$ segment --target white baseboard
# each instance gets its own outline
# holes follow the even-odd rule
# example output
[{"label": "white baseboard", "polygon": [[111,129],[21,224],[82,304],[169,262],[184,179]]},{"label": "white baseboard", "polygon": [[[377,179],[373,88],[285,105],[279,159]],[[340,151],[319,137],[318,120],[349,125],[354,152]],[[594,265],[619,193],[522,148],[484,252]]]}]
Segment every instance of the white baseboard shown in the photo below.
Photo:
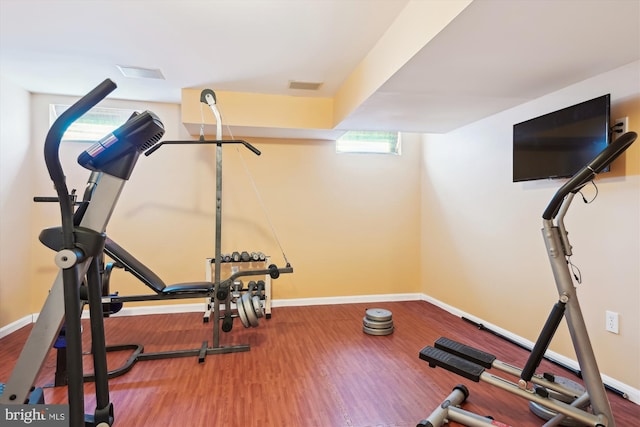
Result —
[{"label": "white baseboard", "polygon": [[[495,332],[529,349],[533,347],[534,343],[509,331],[487,322],[425,294],[415,293],[362,295],[355,296],[283,299],[272,300],[272,307],[306,306],[321,305],[330,305],[356,303],[368,303],[423,300],[430,303],[456,316],[465,318],[482,325]],[[124,308],[118,313],[113,315],[118,317],[125,316],[195,312],[204,312],[206,305],[203,301],[198,303],[144,306]],[[604,383],[626,395],[628,399],[636,404],[640,404],[640,390],[632,387],[606,375],[602,375]],[[18,320],[0,329],[0,338],[5,336],[37,320],[37,313]],[[546,356],[550,359],[575,370],[579,369],[578,363],[574,360],[552,351],[547,351]],[[89,317],[86,309],[82,318]]]},{"label": "white baseboard", "polygon": [[[157,305],[130,307],[125,307],[117,313],[110,316],[114,317],[135,316],[141,315],[160,314],[186,313],[189,312],[204,312],[206,308],[206,304],[204,301],[199,303],[179,304]],[[89,318],[89,312],[86,308],[81,315],[83,319]]]},{"label": "white baseboard", "polygon": [[[495,332],[525,347],[529,350],[533,348],[534,343],[513,333],[462,311],[429,296],[422,294],[422,300],[426,301],[454,315],[465,318],[482,325]],[[631,401],[640,405],[640,390],[623,383],[602,373],[602,379],[605,384],[617,390],[624,395]],[[577,361],[550,350],[548,350],[545,354],[549,359],[575,370],[579,370],[579,365]]]},{"label": "white baseboard", "polygon": [[5,326],[0,328],[0,339],[7,336],[23,327],[35,322],[34,315],[28,315],[11,323]]},{"label": "white baseboard", "polygon": [[407,293],[405,294],[390,294],[368,295],[333,297],[304,298],[296,299],[280,299],[272,300],[272,307],[302,306],[323,305],[330,305],[356,303],[392,302],[397,301],[409,301],[422,300],[423,294],[415,293]]}]

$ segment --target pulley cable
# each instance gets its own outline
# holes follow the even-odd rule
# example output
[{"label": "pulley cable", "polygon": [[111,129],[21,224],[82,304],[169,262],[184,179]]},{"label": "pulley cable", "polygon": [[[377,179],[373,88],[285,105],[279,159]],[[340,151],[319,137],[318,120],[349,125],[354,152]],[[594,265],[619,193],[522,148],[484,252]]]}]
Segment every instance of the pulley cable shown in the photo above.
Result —
[{"label": "pulley cable", "polygon": [[[243,167],[250,181],[259,203],[263,211],[272,233],[273,237],[279,248],[284,260],[288,266],[289,262],[287,258],[282,245],[278,237],[277,233],[263,199],[257,187],[255,180],[248,167],[238,147],[235,147]],[[234,139],[233,133],[228,125],[226,125],[228,131],[230,135],[231,139]]]},{"label": "pulley cable", "polygon": [[[248,167],[238,147],[235,147],[243,167],[250,181],[259,203],[263,211],[272,233],[274,239],[279,248],[280,251],[286,264],[289,265],[289,262],[277,234],[275,227],[264,202],[258,189],[255,180]],[[215,101],[212,97],[211,99],[207,99],[209,105],[216,118],[217,126],[216,139],[222,139],[221,122],[221,114],[219,106],[215,105]],[[200,132],[200,141],[205,141],[204,132],[205,122],[203,108],[203,101],[200,104],[201,119]],[[228,124],[225,124],[226,127],[232,140],[234,139],[233,133]],[[214,105],[216,107],[211,107],[211,100]]]}]

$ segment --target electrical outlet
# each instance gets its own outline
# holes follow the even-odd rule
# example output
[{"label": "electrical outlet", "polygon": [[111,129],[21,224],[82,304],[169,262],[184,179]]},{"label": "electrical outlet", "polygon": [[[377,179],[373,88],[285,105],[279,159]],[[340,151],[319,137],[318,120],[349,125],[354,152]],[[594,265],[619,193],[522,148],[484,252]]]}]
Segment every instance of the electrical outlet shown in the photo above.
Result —
[{"label": "electrical outlet", "polygon": [[[616,119],[614,122],[614,128],[615,126],[614,137],[614,141],[619,136],[627,132],[628,132],[628,116],[624,116],[626,117]],[[620,123],[623,125],[619,127],[615,127],[618,124]]]},{"label": "electrical outlet", "polygon": [[606,330],[613,333],[618,334],[619,332],[619,317],[617,312],[607,311],[606,312]]}]

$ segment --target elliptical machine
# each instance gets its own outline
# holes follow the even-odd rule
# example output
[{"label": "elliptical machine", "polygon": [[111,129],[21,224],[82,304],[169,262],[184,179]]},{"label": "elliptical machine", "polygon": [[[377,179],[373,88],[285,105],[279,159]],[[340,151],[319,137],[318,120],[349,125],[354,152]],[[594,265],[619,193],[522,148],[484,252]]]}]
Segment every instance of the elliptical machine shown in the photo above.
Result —
[{"label": "elliptical machine", "polygon": [[[141,153],[156,144],[164,134],[163,123],[150,111],[134,114],[127,122],[83,152],[77,160],[82,166],[92,171],[90,182],[96,183],[94,198],[103,202],[80,206],[74,211],[75,195],[69,194],[59,155],[59,147],[64,133],[71,124],[114,90],[117,86],[108,78],[65,111],[53,124],[46,137],[44,151],[46,165],[56,190],[61,212],[61,226],[43,230],[39,237],[41,242],[56,252],[55,263],[60,269],[43,307],[0,398],[0,404],[17,405],[27,403],[30,392],[64,321],[66,336],[69,421],[71,427],[89,426],[102,427],[112,426],[114,420],[114,411],[109,396],[101,291],[101,275],[99,263],[106,237],[104,232],[117,200]],[[84,415],[84,399],[81,324],[81,310],[85,300],[89,304],[96,393],[96,408],[93,414]]]},{"label": "elliptical machine", "polygon": [[[443,337],[420,351],[419,357],[433,367],[441,367],[475,382],[485,382],[529,400],[531,408],[550,416],[545,426],[555,426],[567,421],[580,425],[600,427],[616,427],[610,404],[600,374],[573,283],[568,258],[571,254],[571,248],[564,222],[564,218],[575,195],[599,173],[629,147],[638,136],[634,131],[620,136],[570,179],[557,191],[543,213],[543,235],[560,299],[554,306],[539,336],[523,369],[518,368],[500,361],[493,355]],[[575,388],[569,387],[549,375],[539,375],[535,373],[563,317],[565,317],[585,386],[584,393],[576,395]],[[451,421],[474,427],[504,425],[494,420],[465,410],[459,407],[469,396],[468,389],[463,385],[457,385],[451,393],[429,417],[419,422],[418,426],[441,426]],[[490,367],[518,378],[517,384],[487,371]]]}]

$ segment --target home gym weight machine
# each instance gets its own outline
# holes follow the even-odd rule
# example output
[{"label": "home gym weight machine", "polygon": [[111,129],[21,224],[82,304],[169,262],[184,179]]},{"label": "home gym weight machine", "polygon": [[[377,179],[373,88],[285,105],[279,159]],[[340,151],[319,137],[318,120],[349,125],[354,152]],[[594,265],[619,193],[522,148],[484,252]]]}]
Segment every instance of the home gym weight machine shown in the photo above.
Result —
[{"label": "home gym weight machine", "polygon": [[[213,319],[213,345],[209,346],[208,341],[203,341],[199,348],[145,353],[142,344],[127,344],[106,346],[107,352],[132,350],[131,355],[123,365],[108,372],[108,379],[128,373],[137,361],[182,357],[197,356],[200,363],[204,362],[206,355],[247,351],[251,348],[246,344],[227,346],[220,345],[220,331],[231,332],[235,317],[239,318],[244,327],[257,327],[264,312],[258,289],[251,286],[240,289],[236,286],[239,278],[246,276],[267,276],[271,279],[277,279],[281,274],[292,273],[293,269],[284,255],[286,266],[280,269],[274,264],[269,264],[266,269],[246,269],[235,272],[225,279],[221,281],[220,266],[222,261],[221,242],[222,220],[222,146],[226,144],[235,144],[242,145],[257,155],[262,154],[256,147],[243,140],[222,140],[222,119],[216,105],[215,93],[209,88],[202,91],[200,101],[210,107],[216,119],[216,140],[206,140],[202,133],[199,140],[160,141],[144,153],[147,157],[164,145],[216,144],[216,181],[215,258],[216,272],[214,281],[189,282],[166,285],[162,279],[149,268],[107,236],[104,247],[104,253],[115,262],[104,265],[102,289],[103,293],[102,302],[107,309],[129,302],[172,299],[207,298],[207,310],[205,320]],[[109,294],[109,281],[113,266],[119,267],[130,273],[155,292],[153,294],[137,295],[125,295]],[[221,314],[221,302],[224,302],[224,315]],[[94,380],[93,376],[87,375],[84,380]],[[92,196],[85,190],[85,199]],[[238,291],[242,292],[241,296],[237,296]]]},{"label": "home gym weight machine", "polygon": [[[261,303],[260,289],[251,286],[252,280],[247,288],[238,288],[239,278],[245,276],[266,276],[268,280],[277,279],[282,273],[292,273],[293,269],[284,256],[287,263],[284,268],[279,268],[274,264],[269,264],[266,269],[253,268],[235,272],[223,281],[217,273],[212,283],[209,273],[205,282],[185,282],[168,285],[154,272],[111,238],[106,236],[103,253],[114,261],[105,264],[104,256],[100,258],[102,270],[102,299],[103,307],[107,315],[114,312],[128,302],[175,299],[207,298],[206,322],[213,316],[213,346],[205,339],[199,348],[154,352],[145,352],[142,343],[110,345],[106,347],[106,352],[132,351],[124,364],[107,372],[107,378],[113,378],[129,372],[137,362],[170,358],[197,356],[199,362],[204,363],[206,355],[247,351],[251,348],[246,344],[227,346],[220,345],[220,331],[228,332],[232,330],[234,320],[237,316],[245,327],[258,327],[260,318],[264,316],[264,308]],[[160,141],[144,153],[148,157],[163,145],[216,144],[216,232],[215,237],[216,265],[219,266],[222,259],[221,246],[222,214],[222,147],[225,143],[242,145],[257,155],[262,154],[259,150],[245,140],[222,140],[222,119],[216,105],[215,93],[209,89],[202,90],[200,101],[210,107],[216,119],[216,140],[205,140],[203,133],[198,141]],[[111,273],[114,267],[119,267],[130,273],[153,291],[153,294],[129,295],[111,294],[109,290]],[[57,346],[57,365],[54,386],[66,385],[65,367],[65,349],[63,343]],[[97,182],[90,178],[85,190],[81,206],[90,204]],[[85,381],[94,381],[94,375],[88,374],[84,376]],[[221,315],[221,302],[224,302],[224,316]],[[232,303],[236,305],[233,311]]]},{"label": "home gym weight machine", "polygon": [[[441,367],[475,382],[483,381],[530,401],[531,411],[548,420],[545,426],[570,425],[605,427],[615,427],[615,421],[590,341],[571,275],[569,260],[572,250],[564,223],[564,218],[575,195],[599,173],[629,147],[637,137],[636,132],[628,132],[620,136],[570,179],[557,191],[543,213],[543,236],[559,296],[533,348],[525,366],[521,369],[498,360],[495,356],[444,337],[439,338],[433,346],[428,346],[420,351],[419,357],[433,367]],[[561,381],[555,381],[552,374],[538,375],[536,371],[563,317],[565,317],[585,386],[584,393],[576,393],[576,388]],[[429,417],[419,422],[418,426],[441,426],[451,421],[474,427],[504,425],[492,419],[464,410],[460,406],[469,396],[468,388],[459,384]],[[517,384],[501,376],[486,372],[491,368],[519,378]]]},{"label": "home gym weight machine", "polygon": [[[216,200],[215,241],[215,257],[206,261],[206,277],[210,280],[211,264],[214,264],[214,283],[220,283],[219,287],[214,290],[215,298],[208,298],[207,309],[203,321],[208,322],[212,314],[214,325],[214,347],[218,346],[218,340],[219,321],[223,318],[222,327],[223,332],[229,332],[232,328],[233,317],[239,317],[244,327],[258,326],[258,319],[264,315],[264,309],[261,305],[260,298],[252,293],[256,293],[255,289],[250,286],[248,288],[238,289],[236,279],[245,276],[266,276],[270,279],[277,279],[282,273],[292,273],[293,269],[280,245],[280,247],[286,266],[280,269],[275,264],[269,264],[267,269],[245,269],[233,272],[230,277],[220,284],[221,267],[223,256],[221,247],[222,215],[222,145],[227,144],[240,144],[258,156],[262,154],[258,149],[244,140],[222,140],[222,118],[217,106],[216,94],[210,89],[204,89],[201,93],[200,102],[210,108],[216,120],[216,140],[206,140],[204,134],[204,121],[201,127],[200,138],[196,141],[162,141],[144,154],[148,156],[164,145],[207,144],[216,144]],[[233,286],[235,293],[239,290],[244,292],[243,296],[232,301],[230,290]],[[224,317],[220,316],[220,303],[224,303]],[[235,351],[241,351],[248,350],[248,346],[239,346]],[[236,313],[232,314],[232,302],[236,305]],[[280,244],[277,236],[276,241]]]},{"label": "home gym weight machine", "polygon": [[[50,349],[64,322],[65,330],[69,417],[70,427],[90,426],[105,427],[114,423],[113,406],[109,399],[108,379],[102,305],[105,301],[101,294],[102,277],[100,263],[106,244],[105,230],[125,183],[129,178],[140,154],[156,145],[164,134],[163,124],[152,112],[136,113],[123,125],[80,154],[78,161],[82,166],[92,171],[85,192],[85,198],[74,213],[75,191],[69,194],[58,151],[64,133],[71,124],[114,90],[116,86],[112,81],[107,79],[62,114],[51,127],[45,141],[45,161],[58,196],[55,200],[60,203],[62,226],[43,230],[39,238],[45,245],[56,251],[55,261],[60,270],[36,322],[18,359],[8,382],[2,389],[0,404],[16,405],[34,402],[33,386]],[[260,272],[246,271],[222,281],[167,286],[156,295],[157,299],[187,298],[196,295],[200,297],[227,297],[232,281],[241,275],[268,274],[273,276],[293,271],[290,265],[282,269],[274,265]],[[96,384],[96,408],[93,414],[84,414],[84,384],[80,314],[85,301],[89,304],[94,372],[92,379]],[[218,347],[177,352],[149,355],[148,359],[185,356],[244,350]]]}]

